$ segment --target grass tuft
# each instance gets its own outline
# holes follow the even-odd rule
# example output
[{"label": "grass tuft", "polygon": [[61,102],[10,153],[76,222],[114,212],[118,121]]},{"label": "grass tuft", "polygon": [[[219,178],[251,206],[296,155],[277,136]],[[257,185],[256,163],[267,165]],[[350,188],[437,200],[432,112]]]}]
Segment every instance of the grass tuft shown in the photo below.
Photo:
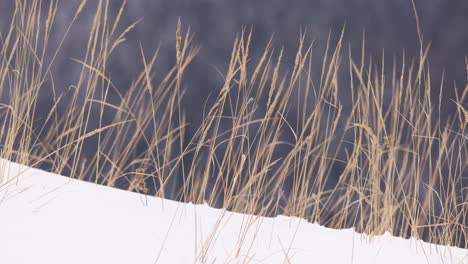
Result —
[{"label": "grass tuft", "polygon": [[[298,48],[293,65],[286,65],[282,49],[276,50],[269,41],[262,54],[251,54],[252,31],[243,30],[234,42],[223,84],[213,102],[199,108],[205,115],[193,136],[186,137],[187,121],[182,103],[184,75],[200,48],[193,46],[193,35],[188,28],[185,33],[179,18],[176,34],[176,53],[173,67],[160,79],[155,77],[159,48],[152,52],[140,48],[142,71],[122,93],[112,81],[108,66],[109,58],[125,40],[125,36],[140,20],[120,31],[119,23],[125,8],[125,0],[116,17],[108,13],[109,1],[99,1],[96,5],[82,59],[74,58],[72,62],[81,67],[78,77],[68,89],[55,86],[51,68],[60,48],[49,47],[49,41],[58,9],[57,1],[50,1],[46,12],[42,12],[44,1],[30,0],[25,3],[17,1],[8,29],[0,34],[0,157],[75,178],[185,202],[204,203],[238,212],[269,216],[280,214],[300,217],[334,228],[355,228],[358,232],[381,234],[388,230],[397,236],[421,238],[432,243],[453,245],[466,248],[468,235],[467,160],[468,149],[466,131],[468,122],[467,103],[468,85],[451,100],[459,108],[448,121],[440,118],[444,85],[440,86],[437,101],[431,97],[431,75],[427,57],[429,50],[422,42],[419,58],[399,58],[402,63],[394,63],[391,76],[385,74],[385,60],[376,64],[363,53],[357,61],[344,45],[343,36],[334,44],[329,40],[318,69],[312,57],[312,43],[306,43],[306,33],[300,34]],[[42,95],[50,95],[53,104],[40,106],[48,112],[37,113]],[[82,1],[67,31],[86,8],[86,1]],[[344,71],[348,75],[345,83],[338,77]],[[250,60],[254,56],[260,58],[256,63]]]}]

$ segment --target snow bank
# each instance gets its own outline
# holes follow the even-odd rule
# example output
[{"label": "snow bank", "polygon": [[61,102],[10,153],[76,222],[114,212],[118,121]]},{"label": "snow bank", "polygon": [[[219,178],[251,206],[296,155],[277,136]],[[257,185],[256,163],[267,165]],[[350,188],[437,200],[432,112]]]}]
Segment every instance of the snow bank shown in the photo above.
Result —
[{"label": "snow bank", "polygon": [[114,264],[133,263],[298,263],[393,263],[468,263],[468,250],[444,246],[437,246],[414,239],[406,240],[387,234],[370,239],[351,230],[333,230],[295,218],[285,217],[268,218],[239,214],[211,208],[205,205],[185,204],[97,185],[30,168],[0,159],[0,175],[4,182],[0,184],[0,263],[45,263],[49,264],[78,263],[110,263]]}]

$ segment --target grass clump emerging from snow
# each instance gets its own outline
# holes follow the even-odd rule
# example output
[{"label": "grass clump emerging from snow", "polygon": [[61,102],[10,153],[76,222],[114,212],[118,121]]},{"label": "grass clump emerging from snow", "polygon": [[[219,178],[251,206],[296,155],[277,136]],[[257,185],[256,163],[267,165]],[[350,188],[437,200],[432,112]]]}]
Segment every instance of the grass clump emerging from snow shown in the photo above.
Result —
[{"label": "grass clump emerging from snow", "polygon": [[[125,3],[115,17],[108,13],[108,0],[97,3],[83,57],[72,60],[82,68],[79,77],[65,94],[63,87],[55,87],[51,70],[61,47],[48,47],[58,6],[53,0],[43,13],[43,2],[32,0],[25,3],[18,1],[8,30],[0,34],[0,157],[72,177],[185,202],[205,203],[238,212],[269,216],[280,214],[300,217],[334,228],[355,227],[357,231],[376,235],[390,230],[394,235],[419,237],[429,242],[466,247],[468,214],[466,171],[468,146],[466,140],[468,86],[451,101],[458,106],[450,120],[440,120],[443,83],[437,100],[431,100],[431,78],[427,57],[429,49],[422,45],[420,55],[416,60],[401,59],[402,63],[394,64],[392,77],[384,74],[384,61],[375,66],[364,54],[357,61],[350,55],[344,56],[346,50],[342,38],[335,44],[328,43],[320,68],[313,68],[312,43],[307,43],[305,33],[299,37],[299,46],[293,65],[284,64],[283,51],[268,43],[256,63],[250,61],[251,32],[243,32],[234,42],[227,72],[214,102],[200,107],[205,116],[193,136],[187,139],[185,132],[188,124],[181,101],[184,94],[184,74],[199,50],[192,45],[192,34],[179,23],[176,32],[176,59],[172,68],[163,78],[156,79],[155,71],[159,50],[150,54],[141,48],[142,71],[123,94],[112,81],[108,68],[109,58],[125,40],[125,36],[137,23],[121,30],[119,24]],[[51,94],[54,101],[43,118],[38,118],[39,95],[44,93]],[[338,82],[338,72],[346,66],[349,82]],[[78,8],[68,30],[83,11],[85,0]],[[292,135],[293,140],[286,140],[285,134]],[[85,149],[93,149],[92,155],[85,153]],[[344,107],[344,98],[351,106]]]}]

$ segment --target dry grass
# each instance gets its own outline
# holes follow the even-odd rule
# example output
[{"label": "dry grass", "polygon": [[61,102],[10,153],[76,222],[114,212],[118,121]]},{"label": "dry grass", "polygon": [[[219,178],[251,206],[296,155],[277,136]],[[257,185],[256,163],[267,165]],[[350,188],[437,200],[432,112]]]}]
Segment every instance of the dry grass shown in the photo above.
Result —
[{"label": "dry grass", "polygon": [[[468,236],[467,159],[468,150],[466,133],[468,85],[452,99],[458,110],[450,120],[441,120],[442,83],[438,101],[431,100],[431,79],[427,57],[429,50],[421,43],[421,53],[418,59],[400,58],[402,63],[394,64],[392,77],[384,74],[384,62],[374,64],[362,53],[362,58],[354,60],[341,38],[335,46],[328,42],[321,68],[312,68],[312,45],[306,42],[305,34],[300,36],[298,49],[293,66],[285,65],[282,50],[276,50],[269,42],[256,65],[249,61],[250,32],[243,32],[234,43],[225,80],[213,104],[202,107],[205,116],[194,136],[186,141],[185,130],[187,123],[182,105],[184,73],[199,50],[192,46],[192,35],[178,23],[176,35],[176,62],[164,78],[156,80],[154,69],[159,50],[150,53],[141,49],[142,71],[123,95],[113,84],[107,67],[109,57],[125,39],[125,34],[138,23],[119,31],[119,23],[125,4],[115,17],[111,17],[108,10],[109,1],[98,1],[84,56],[73,61],[82,66],[79,78],[68,92],[54,86],[51,70],[60,47],[53,49],[48,46],[57,8],[56,1],[51,1],[47,12],[40,12],[41,1],[32,0],[27,3],[18,0],[8,31],[0,33],[0,157],[70,176],[111,186],[126,186],[129,190],[149,193],[165,198],[208,204],[239,212],[270,216],[280,214],[297,216],[335,228],[355,227],[360,232],[380,234],[388,230],[399,236],[415,236],[431,242],[465,247]],[[38,119],[37,106],[40,93],[52,94],[54,103],[48,110],[46,119]],[[347,67],[350,83],[339,83],[338,72],[341,67]],[[351,100],[352,108],[344,110],[343,100]],[[82,2],[73,19],[78,18],[86,3]],[[95,149],[93,156],[85,155],[83,149]],[[286,140],[284,134],[291,134],[295,140]],[[136,152],[136,146],[144,146],[144,151]],[[332,169],[342,166],[338,176]],[[319,73],[320,79],[312,78],[314,71]],[[113,119],[103,119],[104,113]]]}]

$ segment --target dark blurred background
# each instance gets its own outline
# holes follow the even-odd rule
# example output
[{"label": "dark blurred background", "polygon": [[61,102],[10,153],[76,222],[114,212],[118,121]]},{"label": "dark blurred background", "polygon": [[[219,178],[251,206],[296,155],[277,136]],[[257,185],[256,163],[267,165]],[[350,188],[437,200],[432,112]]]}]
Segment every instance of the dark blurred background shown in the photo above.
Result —
[{"label": "dark blurred background", "polygon": [[[201,46],[201,51],[188,71],[185,80],[191,80],[184,85],[187,91],[184,104],[189,122],[195,124],[201,121],[202,107],[211,91],[221,88],[222,78],[217,70],[226,71],[233,42],[237,33],[241,31],[243,26],[253,26],[252,56],[260,56],[270,37],[274,35],[275,48],[285,47],[285,63],[294,63],[300,30],[307,30],[309,40],[315,40],[314,49],[315,64],[320,65],[328,34],[332,32],[332,40],[336,41],[342,28],[346,24],[345,43],[350,43],[359,57],[363,31],[366,37],[366,53],[374,57],[378,62],[384,49],[389,64],[392,57],[401,55],[404,49],[409,58],[418,56],[419,48],[415,17],[411,0],[288,0],[238,0],[234,1],[218,0],[161,0],[143,1],[133,0],[128,2],[121,26],[126,26],[143,17],[142,22],[127,35],[127,40],[113,55],[109,69],[112,78],[119,89],[125,90],[142,67],[139,45],[141,44],[148,55],[159,46],[161,50],[158,66],[162,73],[174,64],[175,44],[175,31],[178,17],[180,17],[184,26],[190,25],[195,35],[195,43]],[[439,84],[443,70],[448,84],[444,93],[448,97],[453,96],[453,84],[456,83],[460,91],[464,89],[466,78],[465,57],[468,53],[468,0],[415,0],[425,42],[431,44],[430,58],[433,81]],[[64,44],[55,63],[54,76],[57,87],[65,88],[75,81],[79,65],[72,62],[71,58],[83,58],[88,33],[96,5],[95,1],[89,1],[85,10],[75,23]],[[79,1],[60,1],[51,47],[55,47],[61,39],[77,8]],[[9,18],[14,6],[14,1],[1,0],[0,5],[0,29],[4,32],[9,23]],[[116,14],[122,1],[111,1],[111,12]],[[189,127],[189,134],[194,128]],[[451,107],[447,111],[455,109]]]},{"label": "dark blurred background", "polygon": [[[220,73],[226,72],[234,39],[244,26],[253,28],[253,38],[251,53],[254,60],[260,56],[270,38],[274,35],[274,47],[285,49],[284,64],[293,66],[300,30],[307,31],[307,41],[314,41],[314,65],[321,65],[329,33],[331,33],[331,44],[335,45],[345,25],[344,43],[351,45],[354,54],[359,58],[364,31],[366,42],[366,54],[373,57],[373,62],[379,62],[384,54],[388,65],[387,72],[391,74],[391,65],[393,58],[400,58],[404,52],[408,58],[418,57],[420,45],[418,38],[415,15],[411,0],[260,0],[253,1],[245,0],[158,0],[144,1],[132,0],[127,3],[121,25],[121,30],[138,19],[144,18],[126,37],[127,41],[113,54],[108,68],[110,77],[119,89],[124,92],[142,69],[142,63],[139,45],[143,47],[146,54],[151,54],[157,47],[161,48],[157,69],[162,75],[175,64],[175,32],[179,16],[185,29],[189,25],[195,34],[194,43],[201,47],[201,51],[186,73],[183,87],[187,91],[182,106],[187,114],[188,127],[186,137],[190,138],[200,123],[203,115],[203,106],[211,92],[215,94],[221,89],[223,78]],[[434,87],[438,88],[444,71],[445,78],[443,118],[453,115],[456,107],[449,99],[454,97],[454,88],[461,92],[465,88],[467,77],[465,60],[468,53],[468,0],[415,0],[425,44],[431,44],[429,59]],[[75,23],[64,42],[53,67],[54,79],[57,89],[66,89],[76,82],[81,66],[70,58],[83,59],[86,43],[97,1],[90,1]],[[56,48],[71,21],[80,1],[60,1],[56,23],[54,27],[50,47]],[[14,5],[14,1],[1,0],[0,5],[0,30],[5,33]],[[117,14],[121,1],[110,1],[111,13]],[[39,106],[50,107],[51,103],[50,96],[44,95]],[[346,80],[348,73],[347,67],[342,67],[342,78]],[[348,102],[342,102],[346,108]],[[48,5],[44,3],[45,11]]]}]

